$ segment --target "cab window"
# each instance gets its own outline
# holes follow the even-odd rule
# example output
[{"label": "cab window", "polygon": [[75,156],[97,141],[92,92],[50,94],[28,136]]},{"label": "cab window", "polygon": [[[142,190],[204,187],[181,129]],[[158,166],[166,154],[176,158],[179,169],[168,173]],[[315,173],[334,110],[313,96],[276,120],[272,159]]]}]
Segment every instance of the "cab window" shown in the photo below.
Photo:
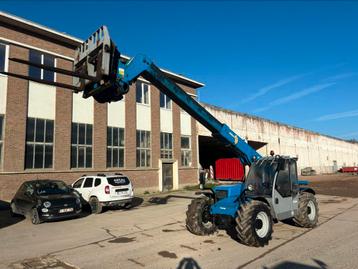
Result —
[{"label": "cab window", "polygon": [[73,187],[76,188],[80,188],[84,179],[85,178],[81,178],[76,182],[74,183]]},{"label": "cab window", "polygon": [[275,187],[282,197],[287,197],[291,196],[291,184],[289,170],[289,164],[288,160],[285,160],[284,164],[279,171],[277,177],[276,181],[276,185]]},{"label": "cab window", "polygon": [[91,188],[93,185],[93,178],[86,178],[85,182],[84,183],[83,188]]}]

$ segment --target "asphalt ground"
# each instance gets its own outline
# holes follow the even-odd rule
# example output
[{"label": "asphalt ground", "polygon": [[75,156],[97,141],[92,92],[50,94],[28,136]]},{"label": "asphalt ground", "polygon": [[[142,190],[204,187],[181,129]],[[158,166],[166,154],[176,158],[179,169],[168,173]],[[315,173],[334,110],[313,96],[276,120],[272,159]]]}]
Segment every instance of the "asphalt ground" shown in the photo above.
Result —
[{"label": "asphalt ground", "polygon": [[109,210],[99,215],[91,215],[84,213],[81,218],[33,225],[25,218],[10,218],[6,202],[0,203],[0,268],[59,268],[184,268],[297,268],[301,269],[320,268],[355,268],[358,263],[358,212],[358,199],[346,196],[351,192],[346,192],[344,182],[354,180],[344,177],[340,185],[331,179],[325,181],[321,179],[311,183],[333,182],[332,186],[341,187],[344,191],[338,190],[339,195],[325,195],[320,193],[333,190],[319,184],[316,191],[320,209],[319,227],[312,229],[302,229],[291,224],[279,223],[274,225],[273,238],[269,245],[263,248],[254,248],[245,246],[236,241],[228,232],[221,230],[212,236],[196,236],[188,232],[185,227],[185,211],[194,193],[189,191],[137,198],[135,207],[129,210]]}]

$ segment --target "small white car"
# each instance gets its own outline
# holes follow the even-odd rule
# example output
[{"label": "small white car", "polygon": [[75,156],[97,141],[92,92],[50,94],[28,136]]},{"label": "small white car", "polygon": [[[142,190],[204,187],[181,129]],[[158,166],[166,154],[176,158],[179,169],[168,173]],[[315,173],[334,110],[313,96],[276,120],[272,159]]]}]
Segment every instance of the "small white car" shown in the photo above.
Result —
[{"label": "small white car", "polygon": [[114,174],[110,175],[100,174],[95,175],[85,175],[80,178],[73,183],[72,186],[75,190],[79,192],[84,200],[89,203],[92,213],[101,213],[104,206],[124,206],[125,208],[129,208],[132,206],[132,202],[134,195],[134,191],[133,186],[131,182],[128,177],[122,174]]}]

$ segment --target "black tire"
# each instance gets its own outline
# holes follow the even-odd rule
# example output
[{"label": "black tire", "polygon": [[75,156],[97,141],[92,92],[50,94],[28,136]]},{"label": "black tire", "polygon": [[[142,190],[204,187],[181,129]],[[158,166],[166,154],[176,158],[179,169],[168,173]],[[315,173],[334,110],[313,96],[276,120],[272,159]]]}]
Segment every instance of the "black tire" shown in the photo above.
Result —
[{"label": "black tire", "polygon": [[197,198],[192,200],[191,204],[188,207],[186,214],[187,215],[186,222],[186,226],[188,230],[192,233],[196,235],[208,235],[212,234],[217,230],[217,226],[215,225],[213,216],[209,212],[211,204],[209,198]]},{"label": "black tire", "polygon": [[301,193],[299,197],[298,210],[294,218],[295,223],[300,226],[303,227],[308,228],[312,228],[316,226],[318,222],[318,215],[319,211],[318,204],[315,197],[312,193],[304,192],[302,193]]},{"label": "black tire", "polygon": [[99,214],[101,213],[103,208],[101,203],[99,201],[97,197],[92,197],[89,199],[89,203],[91,210],[91,212],[94,214]]},{"label": "black tire", "polygon": [[34,207],[31,211],[30,217],[31,219],[32,224],[37,225],[41,223],[40,216],[39,218],[38,210],[35,208]]},{"label": "black tire", "polygon": [[238,216],[236,219],[236,224],[237,235],[240,242],[244,244],[249,246],[260,247],[267,245],[272,238],[273,228],[273,223],[271,214],[269,206],[265,203],[260,201],[253,200],[242,205],[238,211]]}]

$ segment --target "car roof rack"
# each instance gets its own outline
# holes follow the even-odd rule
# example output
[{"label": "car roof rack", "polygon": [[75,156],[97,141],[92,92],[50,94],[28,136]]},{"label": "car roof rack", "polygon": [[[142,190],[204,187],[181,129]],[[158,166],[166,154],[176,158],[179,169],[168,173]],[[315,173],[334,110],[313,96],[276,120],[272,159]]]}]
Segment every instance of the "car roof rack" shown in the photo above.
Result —
[{"label": "car roof rack", "polygon": [[104,176],[102,177],[107,176],[103,173],[98,173],[97,176]]},{"label": "car roof rack", "polygon": [[117,175],[123,175],[123,174],[119,172],[117,172],[113,174]]}]

